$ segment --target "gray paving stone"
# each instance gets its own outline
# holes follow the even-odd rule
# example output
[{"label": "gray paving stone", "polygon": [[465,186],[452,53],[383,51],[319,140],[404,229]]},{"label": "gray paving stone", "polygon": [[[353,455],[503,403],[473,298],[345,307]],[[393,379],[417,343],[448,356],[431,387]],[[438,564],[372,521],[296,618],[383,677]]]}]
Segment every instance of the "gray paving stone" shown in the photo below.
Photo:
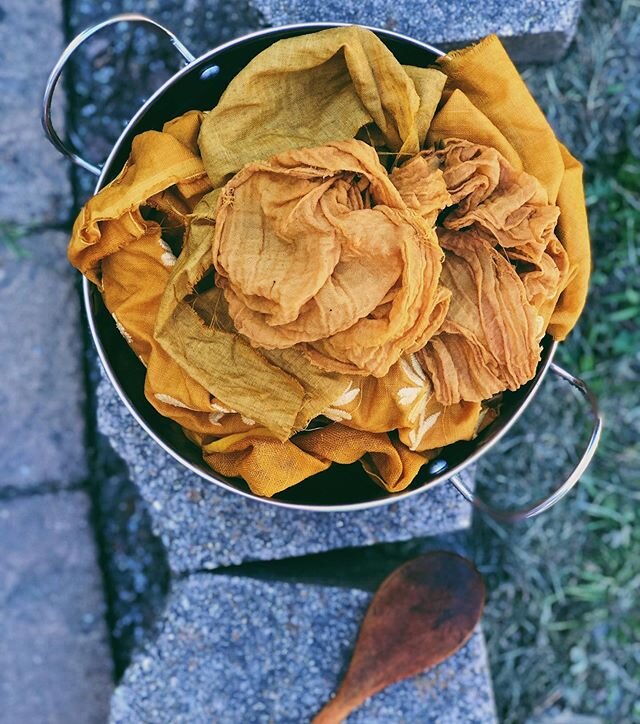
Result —
[{"label": "gray paving stone", "polygon": [[0,488],[9,486],[24,489],[30,486],[51,483],[62,485],[72,484],[86,478],[87,470],[84,443],[84,388],[82,362],[83,345],[79,319],[79,302],[75,288],[75,274],[67,262],[65,252],[67,234],[55,231],[40,231],[18,241],[19,254],[0,242],[0,358],[3,364],[0,379]]},{"label": "gray paving stone", "polygon": [[340,548],[435,535],[469,527],[471,514],[470,507],[451,486],[445,484],[408,499],[381,508],[343,513],[317,513],[279,508],[229,492],[187,471],[160,448],[135,421],[105,378],[98,388],[98,426],[128,466],[131,478],[138,486],[149,507],[154,529],[166,547],[170,567],[177,572],[211,569],[250,560],[272,560]]},{"label": "gray paving stone", "polygon": [[462,46],[479,39],[490,33],[497,33],[503,40],[513,58],[520,61],[552,61],[562,56],[574,34],[581,7],[581,0],[569,0],[559,3],[554,0],[488,0],[482,3],[474,3],[467,0],[435,0],[417,3],[411,0],[300,0],[294,3],[288,0],[250,0],[250,5],[262,13],[267,23],[274,26],[292,23],[337,21],[361,24],[391,29],[446,49]]},{"label": "gray paving stone", "polygon": [[110,651],[107,642],[100,572],[97,566],[92,532],[88,523],[89,501],[85,492],[76,491],[16,498],[3,501],[0,506],[0,673],[0,723],[5,724],[66,724],[70,722],[103,724],[107,716],[109,697],[112,691]]},{"label": "gray paving stone", "polygon": [[[0,218],[30,225],[52,224],[66,221],[71,203],[71,188],[68,176],[68,164],[47,141],[41,128],[39,115],[45,80],[63,48],[63,3],[58,0],[22,0],[2,3],[0,15],[0,81],[3,91],[0,95]],[[55,122],[58,129],[62,126],[64,97],[58,92],[55,108]]]},{"label": "gray paving stone", "polygon": [[[197,573],[175,584],[155,641],[139,654],[113,695],[110,724],[135,724],[139,722],[200,724],[218,722],[223,724],[276,722],[280,724],[308,722],[335,690],[351,654],[359,626],[372,594],[359,590],[261,581]],[[349,724],[387,724],[391,722],[454,724],[491,724],[496,720],[482,632],[478,630],[462,650],[433,670],[397,684],[379,693],[348,718]]]}]

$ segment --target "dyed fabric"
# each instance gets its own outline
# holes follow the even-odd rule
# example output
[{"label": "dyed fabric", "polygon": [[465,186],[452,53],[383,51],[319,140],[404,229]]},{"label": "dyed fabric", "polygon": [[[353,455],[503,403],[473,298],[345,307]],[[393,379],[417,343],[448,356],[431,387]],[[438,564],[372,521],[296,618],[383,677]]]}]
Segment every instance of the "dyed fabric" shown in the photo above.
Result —
[{"label": "dyed fabric", "polygon": [[[384,376],[403,353],[417,351],[441,325],[449,299],[438,288],[443,256],[432,224],[423,223],[407,207],[372,147],[356,139],[278,154],[265,163],[247,164],[224,188],[219,201],[212,247],[217,285],[223,289],[235,328],[257,348],[284,349],[296,346],[319,368],[336,372]],[[441,173],[436,178],[436,205],[442,210],[449,199]]]},{"label": "dyed fabric", "polygon": [[438,65],[447,75],[445,94],[446,101],[436,115],[427,135],[427,146],[448,138],[458,138],[492,147],[499,151],[514,169],[522,169],[535,178],[546,192],[549,203],[558,205],[560,212],[555,232],[568,257],[567,282],[551,314],[547,331],[557,340],[564,340],[577,321],[586,301],[591,265],[591,254],[581,165],[555,137],[552,129],[496,36],[489,36],[476,45],[449,54],[438,59]]},{"label": "dyed fabric", "polygon": [[440,143],[440,149],[421,153],[425,164],[439,160],[453,208],[444,216],[439,232],[440,243],[446,254],[441,283],[450,293],[450,306],[444,323],[418,355],[434,384],[437,399],[445,405],[466,401],[483,401],[504,390],[516,390],[534,375],[540,355],[540,343],[558,299],[568,283],[569,257],[554,233],[559,213],[558,207],[549,203],[546,192],[534,176],[512,167],[498,151],[490,147],[455,139]]},{"label": "dyed fabric", "polygon": [[[392,493],[404,489],[439,448],[475,435],[498,414],[488,400],[506,389],[515,389],[534,375],[544,330],[562,339],[575,323],[584,302],[589,271],[589,249],[579,164],[560,146],[496,38],[440,60],[440,70],[402,67],[373,33],[360,28],[338,28],[278,42],[256,57],[231,83],[212,112],[191,112],[134,139],[130,158],[118,177],[85,205],[75,224],[69,248],[69,260],[97,285],[119,329],[146,368],[145,395],[158,411],[179,423],[211,467],[226,476],[241,476],[258,495],[271,496],[332,465],[360,461],[373,480]],[[304,432],[317,417],[330,425]]]},{"label": "dyed fabric", "polygon": [[219,187],[245,165],[292,149],[312,147],[335,141],[350,140],[365,128],[392,152],[413,155],[421,149],[447,77],[435,68],[402,67],[378,37],[366,29],[352,26],[327,30],[278,41],[254,58],[231,82],[217,105],[205,118],[199,136],[199,144],[204,164],[213,185]]}]

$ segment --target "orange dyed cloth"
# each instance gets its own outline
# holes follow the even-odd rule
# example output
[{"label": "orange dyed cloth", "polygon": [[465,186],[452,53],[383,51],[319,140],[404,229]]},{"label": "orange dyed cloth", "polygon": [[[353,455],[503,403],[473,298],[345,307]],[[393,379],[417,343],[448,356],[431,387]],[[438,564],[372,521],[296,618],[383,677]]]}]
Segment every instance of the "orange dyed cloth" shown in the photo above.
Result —
[{"label": "orange dyed cloth", "polygon": [[496,36],[489,36],[476,45],[450,53],[438,60],[438,65],[447,75],[444,97],[446,101],[434,118],[427,135],[427,146],[447,138],[460,138],[497,149],[516,170],[523,170],[535,178],[546,192],[549,203],[558,205],[560,212],[555,232],[567,255],[569,265],[566,285],[552,312],[547,330],[556,340],[563,340],[575,325],[585,304],[591,268],[591,254],[581,165],[556,138],[552,129]]},{"label": "orange dyed cloth", "polygon": [[450,292],[451,300],[446,320],[418,356],[433,382],[437,399],[447,406],[462,401],[483,401],[506,389],[514,391],[534,376],[540,354],[540,342],[559,297],[567,285],[569,262],[567,254],[554,233],[560,209],[549,202],[545,190],[533,176],[513,168],[499,152],[492,148],[456,139],[443,142],[439,150],[424,153],[425,162],[440,161],[454,208],[443,218],[438,237],[446,255],[441,283]]},{"label": "orange dyed cloth", "polygon": [[[359,28],[340,28],[278,42],[255,58],[234,80],[211,113],[192,112],[134,139],[131,156],[118,178],[87,203],[76,222],[69,248],[69,259],[99,287],[117,326],[147,368],[145,395],[159,412],[175,420],[201,449],[205,460],[224,476],[242,476],[257,494],[270,496],[334,464],[360,461],[372,479],[392,492],[404,489],[437,448],[473,436],[496,415],[483,401],[505,389],[515,389],[534,374],[544,330],[563,339],[582,310],[589,270],[589,249],[579,166],[558,143],[496,38],[442,59],[439,70],[401,66],[373,33]],[[318,415],[335,422],[324,429],[300,433]],[[436,111],[445,80],[445,103]]]},{"label": "orange dyed cloth", "polygon": [[[374,148],[360,141],[353,140],[282,153],[266,162],[247,164],[224,188],[219,201],[212,244],[217,286],[223,288],[235,328],[257,348],[282,349],[298,346],[314,364],[328,371],[383,377],[403,353],[417,352],[440,326],[448,305],[447,295],[437,289],[443,255],[433,228],[410,211],[379,160]],[[440,210],[450,200],[441,173],[433,173],[432,180]]]}]

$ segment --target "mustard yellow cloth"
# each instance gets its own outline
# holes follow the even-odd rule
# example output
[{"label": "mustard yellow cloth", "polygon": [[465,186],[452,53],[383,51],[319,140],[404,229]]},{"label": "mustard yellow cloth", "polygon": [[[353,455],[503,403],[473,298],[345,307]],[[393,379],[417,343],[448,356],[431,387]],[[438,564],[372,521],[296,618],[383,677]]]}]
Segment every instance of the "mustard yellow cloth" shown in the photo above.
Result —
[{"label": "mustard yellow cloth", "polygon": [[[211,241],[217,283],[224,291],[234,325],[254,346],[264,349],[285,349],[297,346],[314,364],[328,371],[383,377],[402,354],[417,351],[440,326],[446,312],[447,294],[437,291],[443,256],[432,224],[423,223],[409,208],[379,160],[374,147],[353,139],[317,147],[280,153],[266,162],[248,164],[225,186],[218,207],[215,232]],[[439,209],[450,199],[441,174],[434,174]]]},{"label": "mustard yellow cloth", "polygon": [[427,143],[432,144],[446,138],[460,138],[496,148],[516,170],[520,168],[536,178],[547,192],[549,202],[558,205],[560,212],[556,233],[569,258],[568,282],[551,316],[548,331],[557,340],[564,340],[575,324],[585,304],[591,268],[591,254],[581,165],[556,138],[549,124],[496,36],[489,36],[474,46],[450,53],[437,61],[447,76],[445,91],[446,102],[436,115],[427,135]]},{"label": "mustard yellow cloth", "polygon": [[362,129],[369,128],[394,152],[412,155],[420,150],[440,97],[446,78],[440,70],[400,65],[393,55],[373,33],[363,28],[353,26],[332,29],[278,41],[254,58],[231,82],[217,105],[204,120],[198,142],[213,187],[218,187],[249,162],[266,159],[280,152],[354,138]]},{"label": "mustard yellow cloth", "polygon": [[[204,460],[225,476],[242,476],[257,494],[270,496],[331,465],[360,460],[371,478],[393,493],[406,487],[437,448],[473,436],[496,415],[483,401],[496,389],[516,386],[535,370],[535,354],[545,326],[559,339],[573,327],[584,302],[589,272],[589,246],[579,164],[560,146],[496,38],[442,59],[440,70],[402,67],[373,34],[360,28],[342,28],[282,41],[263,52],[233,80],[217,107],[207,114],[192,112],[135,139],[130,158],[118,178],[87,203],[75,223],[69,249],[70,261],[99,286],[120,330],[147,368],[145,395],[160,413],[174,419],[203,450]],[[273,295],[259,283],[252,290],[250,271],[233,245],[256,197],[250,193],[237,211],[232,208],[243,179],[261,195],[261,173],[267,182],[274,153],[282,176],[283,166],[301,176],[328,172],[339,177],[337,196],[315,180],[318,205],[368,197],[363,183],[388,184],[386,195],[400,193],[397,203],[432,255],[427,265],[432,279],[413,290],[411,306],[424,312],[411,319],[423,329],[401,339],[381,364],[375,357],[376,339],[349,346],[314,333],[348,331],[305,307],[331,275],[314,267],[295,304],[288,296],[291,271],[304,271],[303,262],[279,276],[283,294]],[[508,350],[487,362],[484,342],[461,332],[475,321],[451,317],[444,332],[458,259],[469,265],[489,263],[490,277],[512,279],[503,284],[511,310],[522,317],[524,359],[508,360]],[[455,216],[465,224],[459,206],[436,241],[432,231],[438,213],[459,190],[460,148],[497,148],[492,165],[515,182],[497,187],[520,219],[517,224],[496,223],[491,200],[467,192],[467,212],[483,252],[475,263],[460,238],[471,232],[455,228]],[[370,155],[354,137],[373,142],[389,174],[333,166],[321,173],[293,149],[336,143],[332,148]],[[387,325],[393,301],[406,285],[388,281],[397,271],[380,270],[381,290],[350,301],[356,318],[366,308],[375,329]],[[293,346],[264,345],[263,333],[269,322],[291,325]],[[447,334],[468,346],[459,353],[477,361],[456,377],[442,360],[461,343],[444,338]],[[335,423],[324,429],[299,433],[319,413]],[[514,256],[501,256],[494,248],[509,236]],[[512,271],[518,254],[528,263],[528,276]],[[447,139],[462,139],[417,156],[425,141],[428,147]],[[555,238],[548,227],[557,202],[560,212]],[[522,243],[523,229],[537,234],[536,243]],[[242,329],[244,309],[252,309],[252,323]],[[481,364],[498,380],[477,377]],[[369,234],[342,228],[367,243]],[[437,350],[429,349],[430,339],[442,342]],[[446,78],[444,103],[436,110]],[[376,211],[365,204],[352,212]],[[322,254],[309,267],[327,262]]]},{"label": "mustard yellow cloth", "polygon": [[492,148],[457,139],[442,141],[439,150],[422,152],[428,163],[435,157],[440,163],[453,206],[439,227],[439,240],[446,256],[440,285],[450,292],[450,305],[444,322],[419,353],[419,358],[434,383],[436,398],[445,405],[465,401],[483,401],[506,389],[515,390],[534,376],[540,354],[540,342],[559,297],[568,282],[569,258],[554,232],[560,210],[549,202],[545,190],[531,174],[513,168],[499,152]]}]

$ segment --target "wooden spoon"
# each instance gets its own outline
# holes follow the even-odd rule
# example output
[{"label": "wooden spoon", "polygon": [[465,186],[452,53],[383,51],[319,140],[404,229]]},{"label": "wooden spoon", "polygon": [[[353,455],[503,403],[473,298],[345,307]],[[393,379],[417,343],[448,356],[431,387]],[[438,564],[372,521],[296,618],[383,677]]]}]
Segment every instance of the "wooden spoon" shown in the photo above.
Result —
[{"label": "wooden spoon", "polygon": [[337,693],[314,718],[312,724],[334,724],[342,721],[368,698],[384,688],[398,681],[415,675],[442,662],[464,645],[469,639],[481,616],[484,604],[485,588],[481,575],[469,561],[455,554],[447,552],[435,552],[424,555],[401,566],[385,579],[373,598],[362,624],[349,668]]}]

